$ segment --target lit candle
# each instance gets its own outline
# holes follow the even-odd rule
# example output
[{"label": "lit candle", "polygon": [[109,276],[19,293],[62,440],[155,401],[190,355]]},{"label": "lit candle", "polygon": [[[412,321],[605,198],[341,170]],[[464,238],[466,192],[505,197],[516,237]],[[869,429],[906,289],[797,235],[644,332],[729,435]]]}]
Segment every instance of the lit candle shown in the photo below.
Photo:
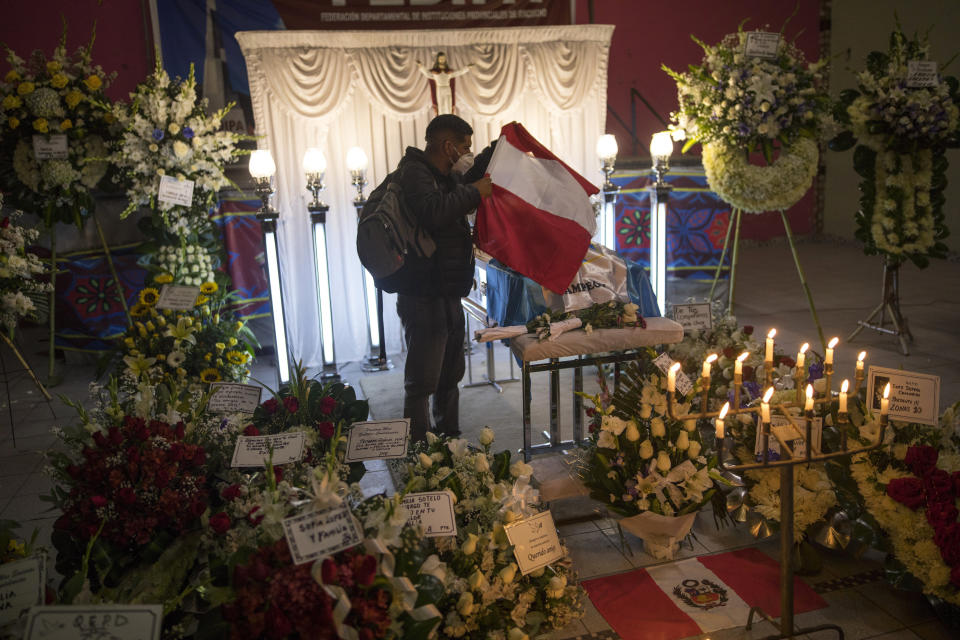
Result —
[{"label": "lit candle", "polygon": [[847,413],[847,394],[849,387],[849,383],[847,379],[844,379],[841,386],[839,397],[839,405],[838,409],[839,413]]},{"label": "lit candle", "polygon": [[750,356],[750,352],[744,352],[738,356],[735,363],[735,375],[742,375],[743,362]]},{"label": "lit candle", "polygon": [[776,329],[772,328],[769,332],[766,339],[765,362],[772,364],[773,360],[774,340],[776,333]]},{"label": "lit candle", "polygon": [[729,402],[726,402],[721,409],[719,416],[715,419],[716,435],[716,439],[719,441],[725,437],[724,430],[724,419],[729,409]]},{"label": "lit candle", "polygon": [[881,401],[880,410],[881,416],[887,416],[889,409],[889,396],[891,388],[891,384],[888,382],[884,388],[883,395]]},{"label": "lit candle", "polygon": [[705,360],[703,364],[702,371],[702,378],[710,378],[711,374],[711,368],[712,362],[716,361],[718,357],[716,353],[709,355]]},{"label": "lit candle", "polygon": [[677,372],[681,366],[680,362],[676,362],[669,368],[668,373],[667,388],[668,392],[674,392],[676,389],[676,378]]},{"label": "lit candle", "polygon": [[866,351],[861,351],[858,356],[858,359],[856,364],[856,368],[857,372],[862,372],[864,368],[864,360],[866,356]]},{"label": "lit candle", "polygon": [[839,338],[835,337],[828,343],[827,347],[824,361],[826,365],[832,365],[833,361],[834,349],[839,342]]},{"label": "lit candle", "polygon": [[801,347],[798,353],[796,361],[796,369],[798,373],[804,371],[805,363],[805,353],[809,347],[809,343],[804,343]]},{"label": "lit candle", "polygon": [[804,409],[806,411],[812,411],[814,406],[813,400],[814,390],[812,385],[808,384],[806,388],[806,399]]},{"label": "lit candle", "polygon": [[774,387],[769,387],[762,398],[761,409],[761,418],[763,423],[770,423],[770,410],[769,403],[774,391]]}]

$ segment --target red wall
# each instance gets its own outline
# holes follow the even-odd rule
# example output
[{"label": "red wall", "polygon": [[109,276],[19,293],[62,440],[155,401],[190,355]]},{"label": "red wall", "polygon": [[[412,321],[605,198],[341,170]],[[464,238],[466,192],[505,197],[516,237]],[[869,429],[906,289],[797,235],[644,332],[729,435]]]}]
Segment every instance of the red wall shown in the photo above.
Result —
[{"label": "red wall", "polygon": [[[616,24],[611,46],[608,76],[608,104],[630,126],[630,88],[636,88],[666,121],[677,106],[675,83],[661,69],[662,63],[677,71],[684,71],[689,64],[699,64],[702,58],[702,48],[690,39],[692,34],[708,44],[715,44],[726,34],[734,32],[741,21],[750,18],[743,28],[777,31],[797,8],[786,29],[785,36],[789,39],[798,35],[796,43],[810,61],[818,59],[820,0],[682,0],[676,4],[634,0],[593,0],[593,21],[598,24]],[[757,216],[746,215],[744,231],[748,239],[762,239],[784,235],[779,214],[768,213]],[[638,148],[638,156],[649,156],[648,147],[651,135],[664,127],[638,99],[636,103]],[[812,231],[814,193],[812,188],[805,198],[790,210],[791,225],[798,234]],[[633,156],[630,133],[608,112],[605,129],[616,136],[623,155]],[[577,0],[576,23],[589,23],[588,0]],[[697,145],[687,153],[699,155],[701,148]]]},{"label": "red wall", "polygon": [[[111,99],[128,99],[128,94],[146,77],[153,65],[152,45],[145,30],[141,6],[148,4],[134,0],[31,0],[4,3],[3,18],[0,22],[0,41],[25,59],[34,49],[40,49],[49,54],[58,43],[62,33],[62,16],[67,22],[67,47],[70,52],[88,43],[95,22],[97,35],[93,50],[93,61],[107,72],[117,71],[117,78],[106,92]],[[3,51],[0,67],[4,72],[8,68]]]}]

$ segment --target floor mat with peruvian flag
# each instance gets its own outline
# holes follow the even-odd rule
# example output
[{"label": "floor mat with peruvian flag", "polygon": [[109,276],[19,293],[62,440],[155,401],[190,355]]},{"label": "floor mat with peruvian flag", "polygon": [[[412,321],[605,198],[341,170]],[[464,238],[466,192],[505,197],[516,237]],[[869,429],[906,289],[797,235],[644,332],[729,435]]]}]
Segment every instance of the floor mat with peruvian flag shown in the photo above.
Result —
[{"label": "floor mat with peruvian flag", "polygon": [[[779,564],[756,549],[744,549],[721,554],[688,559],[602,578],[583,581],[583,585],[596,608],[615,632],[625,640],[673,640],[745,625],[751,607],[756,606],[774,618],[780,615]],[[806,583],[794,578],[794,613],[802,613],[826,607],[827,603]]]}]

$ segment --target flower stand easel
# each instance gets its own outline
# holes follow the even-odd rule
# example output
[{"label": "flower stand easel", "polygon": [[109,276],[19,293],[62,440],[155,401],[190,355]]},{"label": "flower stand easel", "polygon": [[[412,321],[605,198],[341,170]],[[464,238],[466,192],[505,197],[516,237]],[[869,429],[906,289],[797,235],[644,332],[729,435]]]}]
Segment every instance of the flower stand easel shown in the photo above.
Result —
[{"label": "flower stand easel", "polygon": [[[12,352],[21,366],[20,371],[25,371],[42,395],[51,413],[52,417],[57,418],[51,405],[52,396],[39,379],[11,338],[4,332],[0,330],[0,339]],[[10,374],[19,370],[7,370],[6,361],[0,353],[0,373],[5,391],[7,412],[11,431],[11,437],[14,449],[16,446],[15,423],[10,388]]]},{"label": "flower stand easel", "polygon": [[[729,271],[728,302],[728,312],[732,313],[735,302],[735,295],[736,273],[739,249],[740,229],[743,211],[737,207],[733,207],[720,259],[716,269],[708,300],[713,302],[716,288],[728,249],[731,248],[731,265]],[[826,348],[826,342],[816,309],[812,294],[797,252],[791,227],[785,209],[780,211],[785,233],[804,293],[820,339],[822,348]],[[729,247],[731,229],[735,230],[732,248]],[[851,341],[856,332],[850,337]]]},{"label": "flower stand easel", "polygon": [[[902,263],[887,256],[884,260],[883,269],[883,282],[880,302],[866,319],[857,321],[858,327],[848,336],[848,342],[852,342],[859,333],[865,328],[897,337],[900,343],[902,355],[909,355],[907,341],[913,342],[913,336],[909,329],[907,320],[903,315],[900,308],[899,270]],[[893,329],[886,327],[886,314],[889,314]],[[879,313],[879,324],[874,323]]]}]

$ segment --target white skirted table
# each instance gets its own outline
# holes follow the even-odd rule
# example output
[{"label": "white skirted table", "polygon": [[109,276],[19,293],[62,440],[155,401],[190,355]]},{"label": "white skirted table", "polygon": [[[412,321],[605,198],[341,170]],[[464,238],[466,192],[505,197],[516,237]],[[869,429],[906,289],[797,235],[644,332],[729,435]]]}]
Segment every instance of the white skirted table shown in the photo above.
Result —
[{"label": "white skirted table", "polygon": [[[582,367],[608,363],[615,364],[615,385],[618,380],[620,363],[643,358],[643,347],[681,342],[683,335],[683,326],[665,317],[646,318],[646,329],[637,327],[593,330],[590,334],[584,331],[571,331],[561,334],[554,340],[539,341],[533,333],[511,338],[511,352],[522,362],[522,410],[524,459],[529,462],[533,454],[560,450],[580,443],[583,439],[583,410],[582,399],[576,392],[582,391]],[[530,373],[550,371],[550,427],[548,444],[532,445],[531,404],[531,388]],[[574,368],[573,392],[573,441],[561,441],[559,407],[560,394],[559,383],[559,371]]]}]

